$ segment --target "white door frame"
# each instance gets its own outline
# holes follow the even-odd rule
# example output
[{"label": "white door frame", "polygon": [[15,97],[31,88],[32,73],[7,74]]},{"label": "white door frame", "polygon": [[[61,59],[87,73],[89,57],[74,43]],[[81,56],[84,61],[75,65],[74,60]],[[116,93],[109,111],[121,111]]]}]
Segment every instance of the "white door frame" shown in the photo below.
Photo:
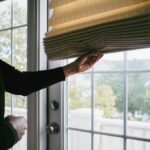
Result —
[{"label": "white door frame", "polygon": [[[48,125],[49,125],[54,122],[55,122],[59,125],[60,129],[59,133],[55,134],[48,134],[48,149],[46,150],[64,150],[64,138],[65,134],[64,127],[65,120],[64,113],[64,102],[65,98],[64,93],[64,82],[60,82],[50,87],[49,89],[48,96],[49,94],[48,103]],[[60,67],[62,64],[62,62],[60,61],[49,62],[49,67],[50,69]],[[51,102],[54,100],[56,100],[59,104],[59,109],[57,110],[52,110],[51,106]]]},{"label": "white door frame", "polygon": [[[28,61],[28,71],[33,71],[47,69],[47,60],[44,52],[43,43],[43,38],[47,29],[47,0],[28,0],[28,34],[27,49],[28,55],[27,53]],[[47,103],[46,89],[44,89],[39,92],[31,94],[28,98],[28,146],[28,150],[46,150],[47,148],[46,132],[46,128],[47,120],[46,122],[47,116],[46,117],[47,111],[46,112]]]}]

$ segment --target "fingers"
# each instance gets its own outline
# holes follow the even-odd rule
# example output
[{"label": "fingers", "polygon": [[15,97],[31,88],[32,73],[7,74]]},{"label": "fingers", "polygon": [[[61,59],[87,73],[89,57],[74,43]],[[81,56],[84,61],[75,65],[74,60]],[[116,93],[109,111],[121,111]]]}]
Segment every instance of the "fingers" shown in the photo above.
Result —
[{"label": "fingers", "polygon": [[81,56],[81,58],[90,57],[95,57],[100,58],[104,55],[101,53],[95,52],[92,52],[85,54]]},{"label": "fingers", "polygon": [[18,140],[20,140],[25,133],[25,130],[28,128],[27,121],[24,117],[20,116],[19,117],[17,116],[18,117],[14,116],[9,115],[11,116],[7,116],[7,119],[12,125],[17,132],[18,136]]},{"label": "fingers", "polygon": [[18,140],[21,140],[23,136],[24,135],[27,128],[28,128],[27,121],[25,118],[25,117],[20,116],[18,117],[19,116],[10,115],[6,117],[5,120],[6,120],[11,123],[11,124],[16,131],[18,136]]},{"label": "fingers", "polygon": [[27,121],[24,117],[18,117],[18,122],[19,120],[20,125],[22,125],[22,127],[26,130],[28,128]]},{"label": "fingers", "polygon": [[104,54],[94,54],[90,56],[88,60],[90,63],[90,64],[94,65],[96,62],[100,60],[103,55]]},{"label": "fingers", "polygon": [[67,65],[63,67],[63,69],[65,77],[67,77],[76,73],[83,72],[91,68],[103,55],[102,53],[92,52],[85,54],[81,56],[73,62],[72,63]]},{"label": "fingers", "polygon": [[92,63],[94,63],[98,61],[103,55],[102,53],[96,53],[98,52],[94,53],[96,52],[91,52],[86,54],[85,54],[81,56],[77,59],[79,63],[83,64],[83,63],[87,61],[91,61],[92,59]]},{"label": "fingers", "polygon": [[99,53],[95,59],[95,62],[99,61],[103,56],[103,54],[100,53],[100,55]]}]

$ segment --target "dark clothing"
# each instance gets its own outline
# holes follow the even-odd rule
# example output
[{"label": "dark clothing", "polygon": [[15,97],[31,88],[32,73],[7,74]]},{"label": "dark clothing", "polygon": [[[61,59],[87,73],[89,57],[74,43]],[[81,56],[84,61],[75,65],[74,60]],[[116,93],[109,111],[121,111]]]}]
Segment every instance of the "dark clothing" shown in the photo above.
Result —
[{"label": "dark clothing", "polygon": [[62,68],[58,68],[50,70],[41,71],[33,72],[21,72],[17,70],[13,67],[7,64],[2,61],[0,61],[0,67],[2,72],[3,80],[4,78],[4,83],[5,91],[15,94],[19,95],[23,95],[25,96],[31,93],[36,91],[47,87],[58,82],[65,80],[65,78],[64,73]]},{"label": "dark clothing", "polygon": [[11,147],[16,143],[18,139],[17,136],[17,132],[7,120],[8,119],[4,119],[4,109],[5,103],[4,92],[6,91],[12,93],[12,94],[23,95],[25,96],[31,93],[36,91],[47,87],[58,82],[66,80],[65,79],[64,72],[62,68],[61,67],[59,68],[48,70],[33,72],[21,72],[17,70],[13,67],[9,65],[1,60],[0,61],[0,150],[5,150]]},{"label": "dark clothing", "polygon": [[0,123],[0,150],[7,150],[7,149],[12,147],[13,145],[17,143],[18,139],[17,131],[15,130],[11,124],[10,122],[5,119],[3,120],[1,120]]}]

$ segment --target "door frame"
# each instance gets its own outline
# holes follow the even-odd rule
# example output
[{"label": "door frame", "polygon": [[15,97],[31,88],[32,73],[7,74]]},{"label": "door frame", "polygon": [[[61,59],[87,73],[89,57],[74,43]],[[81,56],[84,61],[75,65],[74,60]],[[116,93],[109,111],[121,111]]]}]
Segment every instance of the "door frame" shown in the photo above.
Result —
[{"label": "door frame", "polygon": [[[60,82],[56,84],[55,84],[49,88],[48,95],[48,103],[47,107],[48,113],[48,127],[51,123],[56,122],[59,126],[60,130],[59,133],[55,134],[48,134],[47,139],[48,137],[48,146],[47,150],[62,150],[66,149],[64,147],[65,143],[64,138],[66,134],[65,129],[65,125],[64,106],[65,95],[64,94],[64,84],[67,82]],[[63,61],[54,61],[49,63],[49,69],[58,68],[56,67],[61,67],[63,65]],[[57,110],[52,110],[51,106],[51,102],[54,100],[56,100],[59,104],[59,109]]]},{"label": "door frame", "polygon": [[[28,66],[27,64],[28,71],[32,71],[41,70],[47,69],[47,59],[44,51],[43,44],[43,38],[47,29],[47,0],[28,0],[28,27],[27,46],[27,50]],[[27,103],[28,109],[28,137],[27,142],[28,140],[28,150],[46,150],[47,148],[47,144],[46,135],[47,135],[46,131],[46,127],[47,121],[46,122],[47,115],[46,117],[47,111],[46,112],[47,100],[47,90],[45,89],[38,92],[32,94],[28,96],[28,105]]]}]

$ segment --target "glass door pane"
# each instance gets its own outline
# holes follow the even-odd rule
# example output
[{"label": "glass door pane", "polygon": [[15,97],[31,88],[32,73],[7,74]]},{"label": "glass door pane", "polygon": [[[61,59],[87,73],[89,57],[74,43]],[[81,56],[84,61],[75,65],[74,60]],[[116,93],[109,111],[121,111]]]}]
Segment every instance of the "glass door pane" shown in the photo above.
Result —
[{"label": "glass door pane", "polygon": [[94,130],[97,131],[111,133],[123,134],[123,116],[124,112],[123,108],[124,90],[124,86],[123,74],[117,73],[111,73],[105,74],[107,73],[101,74],[99,73],[94,76],[94,96],[95,100],[94,105],[95,105],[94,116]]},{"label": "glass door pane", "polygon": [[94,135],[94,150],[109,150],[113,149],[114,150],[123,150],[123,140],[122,138],[118,138],[109,136],[99,135]]},{"label": "glass door pane", "polygon": [[67,146],[69,150],[75,149],[80,149],[83,143],[87,146],[86,149],[97,150],[107,150],[111,149],[120,150],[148,150],[150,147],[150,142],[148,142],[150,138],[149,122],[150,122],[150,76],[150,60],[149,49],[140,49],[142,50],[137,50],[120,53],[106,54],[91,70],[81,74],[75,75],[73,77],[69,77],[67,84],[67,88],[65,104],[67,103],[68,110],[64,110],[68,117],[66,122],[68,123],[65,129],[67,133],[64,137],[67,142]]},{"label": "glass door pane", "polygon": [[80,74],[82,75],[77,75],[69,78],[68,81],[68,88],[69,86],[68,93],[68,126],[70,127],[86,129],[91,129],[91,87],[91,75],[87,74]]},{"label": "glass door pane", "polygon": [[[7,1],[0,2],[0,21],[1,19],[0,28],[0,59],[13,66],[17,69],[21,71],[26,71],[27,69],[27,0],[5,0]],[[10,93],[6,93],[5,98],[5,102],[6,106],[5,111],[5,116],[9,115],[22,116],[26,117],[27,119],[27,101],[25,97],[21,96],[11,95]],[[15,150],[27,150],[27,134],[25,134],[20,142],[15,145],[12,149]]]},{"label": "glass door pane", "polygon": [[147,142],[135,140],[128,140],[127,143],[127,150],[149,150],[150,148],[150,142]]},{"label": "glass door pane", "polygon": [[128,135],[137,137],[150,138],[150,127],[149,129],[150,123],[150,84],[149,86],[150,78],[150,73],[132,73],[128,75],[128,125],[127,132],[128,130]]},{"label": "glass door pane", "polygon": [[0,2],[0,30],[7,29],[5,28],[10,28],[11,26],[11,0],[5,0],[7,1]]},{"label": "glass door pane", "polygon": [[75,131],[69,130],[68,133],[68,150],[91,150],[91,135],[90,133]]},{"label": "glass door pane", "polygon": [[20,26],[25,25],[27,24],[27,0],[13,0],[13,26],[19,26],[22,25]]}]

